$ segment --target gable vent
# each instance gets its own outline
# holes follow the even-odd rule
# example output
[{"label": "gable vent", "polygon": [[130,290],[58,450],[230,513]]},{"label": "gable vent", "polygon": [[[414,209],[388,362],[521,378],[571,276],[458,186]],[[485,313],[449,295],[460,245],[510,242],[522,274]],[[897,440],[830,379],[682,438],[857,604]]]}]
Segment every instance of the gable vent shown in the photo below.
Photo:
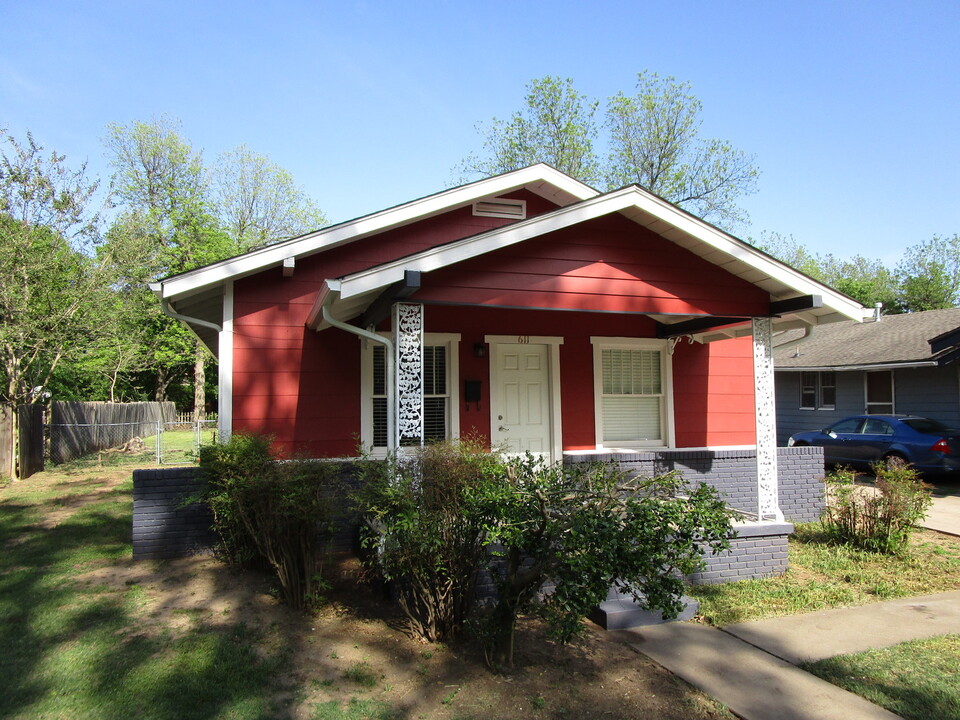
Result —
[{"label": "gable vent", "polygon": [[473,216],[493,217],[515,219],[524,219],[526,216],[526,200],[518,200],[495,198],[494,199],[475,202],[473,205]]}]

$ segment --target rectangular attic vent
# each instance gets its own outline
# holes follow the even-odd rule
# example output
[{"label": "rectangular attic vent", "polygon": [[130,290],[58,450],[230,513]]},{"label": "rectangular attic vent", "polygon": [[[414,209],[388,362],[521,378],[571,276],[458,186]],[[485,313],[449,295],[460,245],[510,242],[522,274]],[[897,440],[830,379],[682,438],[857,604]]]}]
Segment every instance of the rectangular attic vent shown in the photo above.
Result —
[{"label": "rectangular attic vent", "polygon": [[475,202],[473,205],[473,216],[506,218],[518,220],[526,218],[526,200],[520,200],[497,198]]}]

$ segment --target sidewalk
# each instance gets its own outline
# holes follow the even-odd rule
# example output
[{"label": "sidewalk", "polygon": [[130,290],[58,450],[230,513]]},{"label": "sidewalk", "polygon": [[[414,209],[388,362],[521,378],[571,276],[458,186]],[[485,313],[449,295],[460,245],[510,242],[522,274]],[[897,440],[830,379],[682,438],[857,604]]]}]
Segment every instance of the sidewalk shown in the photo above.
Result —
[{"label": "sidewalk", "polygon": [[625,642],[729,707],[731,711],[747,720],[894,720],[896,715],[795,667],[793,663],[897,644],[906,640],[960,632],[960,590],[941,594],[735,624],[721,630],[692,623],[668,623],[618,632]]},{"label": "sidewalk", "polygon": [[960,496],[946,496],[938,497],[934,496],[932,505],[923,521],[919,523],[921,527],[953,535],[960,535]]}]

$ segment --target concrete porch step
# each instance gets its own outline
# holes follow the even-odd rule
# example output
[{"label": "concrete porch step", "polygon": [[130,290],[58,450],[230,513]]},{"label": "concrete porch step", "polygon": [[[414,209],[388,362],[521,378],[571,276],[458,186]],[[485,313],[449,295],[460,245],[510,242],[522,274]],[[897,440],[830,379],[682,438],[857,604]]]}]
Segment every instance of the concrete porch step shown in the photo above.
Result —
[{"label": "concrete porch step", "polygon": [[[664,623],[673,620],[665,620],[661,612],[657,610],[653,611],[645,609],[639,606],[628,593],[619,593],[615,588],[611,588],[607,600],[599,605],[590,615],[591,620],[607,630],[620,630]],[[686,596],[682,596],[680,601],[684,603],[684,609],[675,620],[680,621],[688,620],[695,616],[699,609],[699,603],[696,599]]]}]

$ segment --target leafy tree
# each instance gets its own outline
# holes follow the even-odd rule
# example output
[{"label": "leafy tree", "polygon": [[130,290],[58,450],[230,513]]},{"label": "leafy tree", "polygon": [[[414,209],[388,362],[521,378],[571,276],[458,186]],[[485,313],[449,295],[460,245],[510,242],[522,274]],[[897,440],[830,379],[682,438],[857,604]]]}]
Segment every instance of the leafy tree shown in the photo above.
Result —
[{"label": "leafy tree", "polygon": [[297,187],[291,175],[268,158],[242,145],[221,155],[211,176],[211,184],[215,206],[224,227],[237,244],[240,251],[255,249],[319,228],[326,223],[325,217],[301,188]]},{"label": "leafy tree", "polygon": [[774,233],[762,235],[758,247],[796,269],[850,296],[866,307],[872,307],[879,301],[887,313],[896,313],[904,311],[901,295],[902,289],[897,275],[880,261],[857,255],[848,259],[839,258],[832,254],[822,255],[811,253],[793,238]]},{"label": "leafy tree", "polygon": [[490,176],[518,169],[539,162],[545,162],[565,173],[588,183],[595,183],[600,177],[598,162],[593,149],[593,141],[597,134],[595,116],[598,104],[576,90],[571,79],[547,76],[529,82],[523,110],[514,113],[509,120],[493,119],[488,127],[477,126],[483,137],[484,156],[469,155],[461,164],[460,169],[465,179],[471,175]]},{"label": "leafy tree", "polygon": [[690,85],[643,71],[638,76],[635,95],[618,94],[608,99],[602,128],[609,153],[602,163],[593,149],[600,132],[596,117],[600,103],[576,91],[572,81],[549,76],[529,82],[523,110],[514,113],[508,121],[494,118],[488,126],[477,126],[483,137],[483,153],[467,157],[460,165],[461,181],[475,175],[490,176],[543,161],[588,184],[605,183],[608,190],[635,183],[702,217],[730,226],[742,221],[746,214],[735,204],[739,197],[755,191],[758,173],[752,158],[725,141],[700,138],[702,104],[690,91]]},{"label": "leafy tree", "polygon": [[0,399],[13,402],[29,402],[38,398],[34,390],[48,385],[62,363],[76,358],[97,341],[103,320],[91,298],[98,286],[98,269],[79,248],[90,247],[97,237],[100,213],[92,204],[99,183],[86,179],[85,165],[75,171],[66,166],[65,157],[52,151],[48,156],[28,132],[25,143],[8,134],[0,158],[0,350],[3,378]]},{"label": "leafy tree", "polygon": [[960,235],[949,237],[936,236],[930,240],[911,247],[906,250],[897,270],[902,285],[901,300],[906,310],[910,312],[955,307],[960,299]]},{"label": "leafy tree", "polygon": [[[201,157],[179,133],[179,125],[167,116],[150,122],[133,122],[129,126],[109,124],[106,143],[115,172],[116,193],[127,209],[117,220],[109,235],[107,254],[124,262],[114,262],[115,284],[137,288],[142,295],[145,281],[181,272],[228,257],[236,252],[236,247],[220,227],[208,198],[208,187]],[[164,400],[179,368],[193,366],[195,395],[194,412],[197,420],[204,415],[205,356],[199,339],[193,339],[187,348],[183,340],[186,330],[178,323],[162,315],[154,302],[142,325],[159,333],[150,344],[155,348],[154,358],[166,360],[156,365],[155,399]],[[141,310],[145,305],[137,300],[136,304]]]},{"label": "leafy tree", "polygon": [[627,96],[621,92],[609,99],[606,115],[610,151],[606,173],[607,187],[637,184],[705,219],[716,219],[728,225],[744,220],[744,212],[735,205],[738,197],[755,191],[758,172],[751,157],[722,140],[700,138],[702,104],[691,92],[691,86],[672,77],[662,78],[646,71],[638,74],[635,95]]}]

